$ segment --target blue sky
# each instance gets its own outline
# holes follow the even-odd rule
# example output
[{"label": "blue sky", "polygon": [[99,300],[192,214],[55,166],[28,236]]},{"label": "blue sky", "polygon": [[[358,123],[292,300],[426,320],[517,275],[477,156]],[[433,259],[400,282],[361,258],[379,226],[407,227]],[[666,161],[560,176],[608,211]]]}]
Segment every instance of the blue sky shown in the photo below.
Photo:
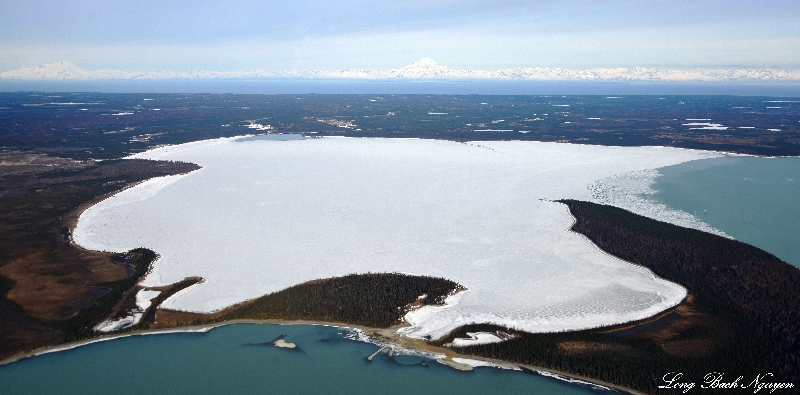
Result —
[{"label": "blue sky", "polygon": [[583,68],[639,66],[665,68],[768,67],[800,69],[800,0],[724,1],[626,1],[567,0],[563,1],[457,1],[407,0],[402,2],[362,0],[322,1],[158,1],[0,0],[0,71],[66,60],[86,69],[207,70],[228,71],[249,70],[397,68],[426,56],[452,68],[489,69],[520,67],[546,67]]}]

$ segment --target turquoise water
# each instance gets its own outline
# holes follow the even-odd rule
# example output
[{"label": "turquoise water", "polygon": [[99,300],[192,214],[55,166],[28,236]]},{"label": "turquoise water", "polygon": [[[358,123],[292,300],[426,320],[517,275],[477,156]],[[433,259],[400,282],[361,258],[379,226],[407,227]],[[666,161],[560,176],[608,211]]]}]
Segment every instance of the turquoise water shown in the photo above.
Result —
[{"label": "turquoise water", "polygon": [[[379,348],[371,344],[349,340],[343,337],[344,329],[305,325],[275,325],[237,324],[217,328],[205,333],[178,333],[128,337],[88,345],[69,350],[42,355],[0,367],[0,379],[3,394],[224,394],[419,394],[423,393],[450,394],[597,394],[594,390],[529,373],[482,367],[469,372],[460,372],[419,356],[396,356],[392,359],[384,352],[370,362],[365,358]],[[285,333],[286,342],[297,343],[298,350],[275,348],[269,344]]]},{"label": "turquoise water", "polygon": [[765,250],[800,268],[800,158],[724,157],[690,162],[659,169],[661,175],[653,186],[657,193],[654,197],[664,204],[693,214],[703,221],[737,239]]}]

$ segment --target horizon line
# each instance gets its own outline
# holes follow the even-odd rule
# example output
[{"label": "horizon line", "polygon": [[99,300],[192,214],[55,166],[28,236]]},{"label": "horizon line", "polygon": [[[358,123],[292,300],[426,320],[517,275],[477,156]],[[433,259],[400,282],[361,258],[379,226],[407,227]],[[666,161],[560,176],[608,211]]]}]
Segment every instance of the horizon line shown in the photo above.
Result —
[{"label": "horizon line", "polygon": [[84,69],[67,61],[23,67],[0,73],[0,80],[23,81],[53,81],[196,80],[209,81],[213,80],[312,81],[352,81],[364,82],[371,81],[390,82],[394,81],[413,82],[596,82],[651,82],[674,83],[688,82],[701,83],[743,82],[760,83],[800,82],[800,70],[772,68],[705,68],[679,69],[644,67],[606,67],[586,69],[555,68],[538,66],[534,67],[519,67],[491,70],[456,69],[441,65],[429,58],[422,58],[414,63],[395,69],[291,70],[272,71],[264,70],[216,71],[211,70],[195,71],[154,70]]}]

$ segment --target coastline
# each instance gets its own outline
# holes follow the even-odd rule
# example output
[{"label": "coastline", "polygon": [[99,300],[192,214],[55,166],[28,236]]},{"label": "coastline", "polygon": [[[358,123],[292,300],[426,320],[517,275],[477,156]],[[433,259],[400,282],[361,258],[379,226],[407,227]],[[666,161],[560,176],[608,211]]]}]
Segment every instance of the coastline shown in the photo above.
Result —
[{"label": "coastline", "polygon": [[[376,344],[386,343],[392,347],[410,350],[428,357],[459,371],[469,371],[473,369],[472,365],[455,361],[453,359],[477,361],[487,363],[489,367],[504,369],[520,370],[563,381],[576,385],[587,385],[601,387],[626,394],[639,395],[645,394],[629,388],[579,375],[562,372],[537,366],[521,364],[495,359],[464,354],[460,354],[452,349],[427,344],[424,340],[405,337],[397,331],[405,325],[388,328],[373,328],[350,324],[334,322],[295,320],[290,321],[282,320],[237,319],[223,322],[201,325],[143,330],[99,336],[89,339],[40,348],[26,353],[0,360],[0,367],[30,358],[56,352],[65,351],[92,344],[128,337],[180,333],[207,332],[216,328],[230,325],[243,324],[288,325],[313,325],[360,330],[366,335],[368,339],[350,340],[368,342]],[[443,354],[442,358],[436,357]]]},{"label": "coastline", "polygon": [[[371,339],[408,349],[436,355],[443,355],[443,358],[432,358],[457,369],[467,367],[469,371],[476,365],[464,364],[453,360],[457,359],[486,362],[497,367],[516,368],[527,370],[576,384],[582,382],[600,386],[628,393],[639,394],[636,390],[581,376],[535,366],[518,364],[500,360],[460,354],[451,349],[429,345],[424,340],[407,338],[398,333],[396,328],[383,329],[347,324],[338,322],[266,320],[233,320],[213,324],[131,331],[125,333],[100,336],[91,339],[50,347],[46,347],[0,361],[0,366],[31,357],[59,351],[67,350],[93,343],[130,336],[187,332],[205,332],[220,326],[242,323],[260,324],[295,325],[321,325],[342,328],[360,329]],[[617,260],[636,266],[647,269],[651,276],[658,278],[649,268],[624,260],[603,250],[586,236],[581,234],[585,238],[599,251]],[[74,224],[70,224],[73,231],[78,219],[83,211],[93,206],[97,201],[80,206],[76,211]],[[98,199],[100,202],[128,188],[109,194]],[[568,230],[575,233],[571,228],[576,223],[576,218],[570,213],[573,223]],[[653,317],[665,312],[659,310]],[[681,285],[685,292],[685,287]]]},{"label": "coastline", "polygon": [[[130,331],[131,332],[101,335],[88,339],[41,348],[19,355],[0,360],[0,366],[6,365],[29,358],[55,352],[64,351],[87,345],[126,337],[177,333],[206,332],[219,327],[238,324],[297,325],[316,325],[361,330],[369,339],[360,339],[355,341],[363,341],[389,344],[393,347],[411,350],[434,359],[443,364],[460,371],[468,371],[473,369],[473,365],[455,361],[454,359],[482,362],[489,366],[497,368],[521,370],[564,381],[572,384],[597,386],[628,394],[644,394],[632,389],[592,378],[531,365],[520,364],[501,360],[460,353],[448,348],[431,345],[421,339],[410,338],[399,333],[399,329],[409,324],[388,328],[376,328],[338,322],[296,320],[289,321],[284,320],[237,319],[209,324]],[[62,223],[69,227],[71,245],[85,250],[87,249],[72,240],[72,236],[82,214],[90,208],[122,192],[159,177],[155,177],[126,186],[119,190],[99,196],[92,200],[81,205],[63,217]],[[649,268],[626,261],[605,252],[583,235],[582,236],[594,247],[602,253],[615,259],[648,270],[651,276],[658,278]],[[131,155],[125,159],[135,159],[139,155],[161,147],[154,147],[149,150]],[[676,304],[658,312],[648,318],[657,316],[681,303],[682,298]],[[175,176],[185,176],[195,171],[173,175]],[[570,212],[573,223],[568,230],[574,232],[570,229],[576,220]]]}]

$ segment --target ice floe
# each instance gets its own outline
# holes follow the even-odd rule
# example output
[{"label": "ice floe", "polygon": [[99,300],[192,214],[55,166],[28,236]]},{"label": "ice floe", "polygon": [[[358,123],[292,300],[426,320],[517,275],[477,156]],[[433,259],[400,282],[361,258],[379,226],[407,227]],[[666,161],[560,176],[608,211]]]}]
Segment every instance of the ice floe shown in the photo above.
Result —
[{"label": "ice floe", "polygon": [[712,227],[691,214],[683,211],[673,209],[657,201],[652,196],[657,192],[650,187],[661,174],[655,168],[647,170],[639,170],[613,176],[597,181],[589,186],[593,198],[601,203],[622,208],[637,214],[679,226],[695,229],[729,238],[732,238],[721,230]]},{"label": "ice floe", "polygon": [[188,276],[200,276],[207,280],[170,298],[161,305],[178,310],[209,312],[313,279],[369,272],[395,272],[444,277],[459,282],[470,290],[449,297],[445,306],[426,306],[408,313],[405,334],[414,337],[440,337],[463,324],[490,323],[532,332],[578,329],[645,318],[679,303],[687,292],[680,286],[655,277],[650,271],[603,254],[582,235],[567,231],[573,220],[566,206],[548,200],[564,198],[596,200],[587,185],[635,171],[646,171],[687,161],[719,156],[708,152],[660,147],[611,147],[535,142],[494,141],[466,144],[442,140],[323,138],[283,141],[260,140],[240,141],[230,138],[163,147],[134,156],[140,158],[189,161],[204,167],[187,175],[150,180],[103,201],[83,213],[73,236],[77,244],[95,250],[122,251],[145,246],[161,255],[143,286],[158,286],[176,282]]}]

